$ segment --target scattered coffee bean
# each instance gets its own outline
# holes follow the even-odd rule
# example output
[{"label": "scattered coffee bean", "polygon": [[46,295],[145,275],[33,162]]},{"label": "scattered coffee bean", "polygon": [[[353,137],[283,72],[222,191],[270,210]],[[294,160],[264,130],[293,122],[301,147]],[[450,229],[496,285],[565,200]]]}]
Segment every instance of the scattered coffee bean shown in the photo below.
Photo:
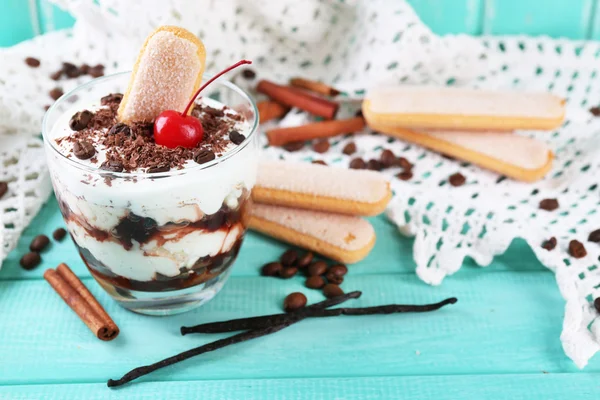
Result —
[{"label": "scattered coffee bean", "polygon": [[466,180],[465,176],[460,173],[455,173],[449,177],[449,182],[451,186],[457,187],[461,186],[465,184]]},{"label": "scattered coffee bean", "polygon": [[344,293],[342,289],[337,285],[332,283],[329,283],[323,287],[323,293],[327,298],[331,298],[343,295]]},{"label": "scattered coffee bean", "polygon": [[118,123],[114,125],[113,125],[108,132],[109,135],[113,135],[122,133],[123,134],[127,136],[130,136],[132,132],[130,127],[127,124],[123,123]]},{"label": "scattered coffee bean", "polygon": [[314,258],[314,254],[311,252],[307,252],[301,257],[297,260],[296,265],[299,268],[305,268],[309,266],[312,262]]},{"label": "scattered coffee bean", "polygon": [[237,130],[233,130],[229,132],[229,138],[234,144],[238,145],[242,143],[246,138],[245,136],[238,131]]},{"label": "scattered coffee bean", "polygon": [[557,199],[544,199],[540,201],[539,206],[540,209],[548,211],[553,211],[559,208],[559,203]]},{"label": "scattered coffee bean", "polygon": [[298,254],[295,250],[291,249],[290,249],[286,251],[280,256],[280,260],[283,265],[287,267],[292,266],[294,265],[298,258]]},{"label": "scattered coffee bean", "polygon": [[397,174],[396,175],[397,178],[404,181],[407,181],[413,178],[413,172],[409,170],[408,171],[404,171]]},{"label": "scattered coffee bean", "polygon": [[599,297],[594,300],[594,306],[596,310],[596,311],[600,313],[600,297]]},{"label": "scattered coffee bean", "polygon": [[41,252],[50,242],[49,238],[45,235],[41,234],[42,235],[37,235],[31,242],[29,247],[31,251],[36,252]]},{"label": "scattered coffee bean", "polygon": [[79,68],[79,69],[82,75],[83,73],[84,75],[89,73],[90,66],[89,65],[84,63]]},{"label": "scattered coffee bean", "polygon": [[[600,229],[597,229],[589,234],[588,239],[588,241],[598,243],[600,242]],[[0,196],[1,198],[1,193]]]},{"label": "scattered coffee bean", "polygon": [[543,242],[542,247],[548,251],[552,251],[557,245],[557,240],[555,237],[551,237],[551,238]]},{"label": "scattered coffee bean", "polygon": [[73,146],[73,152],[76,157],[83,160],[91,158],[96,152],[95,148],[90,142],[83,140],[77,140]]},{"label": "scattered coffee bean", "polygon": [[342,264],[336,264],[329,268],[328,272],[331,273],[335,274],[337,276],[343,276],[347,274],[348,270],[346,266]]},{"label": "scattered coffee bean", "polygon": [[305,284],[305,286],[312,289],[319,289],[323,287],[326,283],[324,279],[320,276],[310,276],[306,279]]},{"label": "scattered coffee bean", "polygon": [[366,168],[366,164],[364,160],[361,158],[355,158],[350,162],[349,167],[352,169],[364,169]]},{"label": "scattered coffee bean", "polygon": [[36,252],[31,252],[27,253],[21,258],[20,263],[23,269],[27,270],[31,270],[37,266],[38,266],[41,261],[41,256]]},{"label": "scattered coffee bean", "polygon": [[279,272],[279,276],[284,279],[288,279],[296,275],[298,271],[299,270],[295,267],[283,267]]},{"label": "scattered coffee bean", "polygon": [[63,72],[62,70],[58,70],[50,75],[50,77],[51,79],[56,81],[60,79],[62,76]]},{"label": "scattered coffee bean", "polygon": [[277,262],[273,262],[265,264],[262,268],[261,272],[263,276],[278,276],[280,271],[281,271],[282,267],[281,263]]},{"label": "scattered coffee bean", "polygon": [[326,139],[320,139],[314,143],[312,147],[313,151],[314,151],[320,154],[325,153],[329,150],[330,146],[329,141]]},{"label": "scattered coffee bean", "polygon": [[378,160],[372,159],[367,162],[366,168],[370,170],[381,171],[383,168],[383,166]]},{"label": "scattered coffee bean", "polygon": [[39,59],[32,57],[27,57],[25,60],[25,62],[29,67],[36,68],[40,66],[40,64],[41,64]]},{"label": "scattered coffee bean", "polygon": [[413,166],[413,164],[403,157],[399,157],[396,161],[396,165],[406,171],[412,170]]},{"label": "scattered coffee bean", "polygon": [[315,164],[327,166],[327,163],[321,160],[314,160],[313,159],[312,164]]},{"label": "scattered coffee bean", "polygon": [[64,93],[62,89],[57,87],[56,87],[49,92],[49,96],[54,100],[56,100],[60,98]]},{"label": "scattered coffee bean", "polygon": [[355,143],[353,142],[349,142],[344,146],[343,151],[342,149],[343,154],[350,155],[354,154],[357,150],[357,147]]},{"label": "scattered coffee bean", "polygon": [[3,181],[0,181],[0,200],[8,191],[8,183]]},{"label": "scattered coffee bean", "polygon": [[297,141],[295,142],[291,142],[286,144],[282,146],[286,151],[291,152],[295,152],[300,150],[304,147],[305,143],[306,142],[301,141]]},{"label": "scattered coffee bean", "polygon": [[392,151],[388,149],[384,149],[386,150],[383,150],[380,156],[380,161],[382,165],[386,168],[389,168],[396,165],[397,161],[396,157]]},{"label": "scattered coffee bean", "polygon": [[106,161],[101,164],[100,169],[107,171],[114,172],[122,172],[124,168],[123,164],[119,161],[113,160],[115,161]]},{"label": "scattered coffee bean", "polygon": [[101,105],[119,104],[122,100],[123,96],[123,94],[119,93],[112,93],[108,95],[101,98]]},{"label": "scattered coffee bean", "polygon": [[569,253],[572,257],[577,258],[582,258],[586,256],[587,252],[583,244],[580,242],[576,240],[571,240],[569,244]]},{"label": "scattered coffee bean", "polygon": [[52,235],[55,241],[62,241],[66,235],[67,233],[65,229],[63,228],[57,228],[53,233]]},{"label": "scattered coffee bean", "polygon": [[241,75],[246,79],[251,80],[255,78],[256,76],[256,75],[255,71],[249,68],[246,68],[241,71]]},{"label": "scattered coffee bean", "polygon": [[342,283],[344,279],[344,277],[343,276],[339,276],[329,271],[330,272],[327,272],[325,276],[328,282],[331,283],[338,285]]},{"label": "scattered coffee bean", "polygon": [[194,161],[199,164],[203,164],[214,160],[215,156],[214,152],[210,151],[211,150],[199,149],[194,156]]},{"label": "scattered coffee bean", "polygon": [[146,171],[146,173],[150,174],[167,172],[170,170],[170,166],[165,164],[166,165],[160,165],[148,168]]},{"label": "scattered coffee bean", "polygon": [[43,107],[46,112],[50,107],[50,105],[46,105]]},{"label": "scattered coffee bean", "polygon": [[589,111],[592,115],[596,117],[600,116],[600,107],[596,106],[591,108],[590,107]]},{"label": "scattered coffee bean", "polygon": [[89,68],[88,73],[91,76],[95,78],[100,77],[104,75],[104,66],[100,64],[97,65]]},{"label": "scattered coffee bean", "polygon": [[69,122],[69,127],[74,131],[80,131],[86,128],[93,117],[93,113],[87,110],[82,110],[84,111],[77,112],[72,116]]},{"label": "scattered coffee bean", "polygon": [[62,70],[65,75],[69,78],[76,78],[80,76],[81,72],[79,68],[75,65],[69,62],[63,62],[62,66]]},{"label": "scattered coffee bean", "polygon": [[305,295],[299,292],[295,292],[290,294],[285,298],[284,303],[284,310],[287,312],[291,312],[299,309],[305,307],[307,303],[307,299]]},{"label": "scattered coffee bean", "polygon": [[310,266],[309,264],[308,271],[307,271],[309,276],[317,276],[324,275],[327,271],[327,264],[323,261],[315,261]]}]

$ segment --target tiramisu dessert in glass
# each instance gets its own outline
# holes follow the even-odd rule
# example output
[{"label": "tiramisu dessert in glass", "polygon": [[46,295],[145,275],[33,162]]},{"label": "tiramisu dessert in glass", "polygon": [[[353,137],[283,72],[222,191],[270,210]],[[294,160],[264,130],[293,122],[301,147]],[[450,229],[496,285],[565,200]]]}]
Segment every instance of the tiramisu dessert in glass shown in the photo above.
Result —
[{"label": "tiramisu dessert in glass", "polygon": [[[251,190],[255,182],[258,148],[255,140],[258,117],[255,104],[242,90],[229,82],[213,81],[220,73],[201,87],[205,56],[203,44],[189,32],[176,27],[160,27],[148,38],[141,51],[132,73],[122,73],[94,80],[63,96],[47,112],[42,126],[49,167],[57,199],[71,235],[88,269],[103,288],[124,307],[143,314],[164,315],[186,311],[207,302],[221,289],[229,274],[244,237]],[[224,72],[248,61],[242,61]]]}]

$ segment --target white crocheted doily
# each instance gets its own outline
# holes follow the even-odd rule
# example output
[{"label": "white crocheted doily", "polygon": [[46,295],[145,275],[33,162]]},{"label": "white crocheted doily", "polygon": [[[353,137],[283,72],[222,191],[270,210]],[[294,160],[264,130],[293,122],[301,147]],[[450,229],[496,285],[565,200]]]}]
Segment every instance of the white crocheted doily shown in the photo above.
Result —
[{"label": "white crocheted doily", "polygon": [[[214,72],[242,58],[251,58],[260,76],[282,81],[296,74],[333,83],[348,94],[347,112],[354,112],[365,89],[380,83],[408,83],[549,91],[568,99],[567,122],[556,132],[518,132],[548,142],[556,154],[555,166],[545,179],[533,184],[519,183],[464,163],[450,160],[416,146],[368,132],[332,140],[330,152],[317,155],[310,148],[290,154],[278,148],[265,148],[266,155],[290,159],[322,159],[333,165],[347,165],[351,158],[340,151],[350,139],[358,145],[358,155],[366,159],[378,158],[382,148],[388,148],[415,163],[413,180],[405,182],[392,177],[399,171],[387,170],[396,194],[387,214],[404,233],[416,236],[414,252],[419,277],[429,284],[440,284],[444,277],[457,271],[467,255],[481,265],[489,265],[495,255],[503,253],[515,237],[527,240],[541,262],[555,272],[559,289],[566,302],[562,341],[566,354],[581,368],[600,347],[600,323],[590,301],[600,295],[599,245],[587,242],[588,232],[600,228],[600,188],[595,174],[600,170],[600,122],[587,111],[592,106],[600,104],[599,43],[523,37],[474,38],[461,36],[439,38],[431,32],[404,1],[349,1],[341,2],[273,0],[242,2],[231,0],[208,1],[187,0],[54,0],[78,18],[73,30],[50,33],[1,52],[0,81],[0,162],[11,165],[0,170],[0,180],[11,180],[10,193],[0,200],[2,260],[48,194],[47,173],[42,165],[38,138],[44,105],[52,102],[46,93],[58,84],[66,91],[89,78],[52,82],[47,76],[59,68],[62,61],[105,65],[107,73],[129,69],[144,38],[154,27],[168,23],[186,27],[203,39],[207,47],[208,72]],[[585,243],[589,256],[578,260],[568,256],[567,245],[572,238]],[[561,207],[552,213],[537,209],[540,199],[557,197]],[[468,177],[463,187],[450,187],[446,178],[457,171]],[[295,111],[282,122],[291,125],[305,122],[309,116]],[[552,252],[541,249],[541,243],[553,235],[558,239],[558,247]],[[41,58],[41,68],[27,68],[22,60],[28,56]],[[252,85],[238,77],[237,83]]]}]

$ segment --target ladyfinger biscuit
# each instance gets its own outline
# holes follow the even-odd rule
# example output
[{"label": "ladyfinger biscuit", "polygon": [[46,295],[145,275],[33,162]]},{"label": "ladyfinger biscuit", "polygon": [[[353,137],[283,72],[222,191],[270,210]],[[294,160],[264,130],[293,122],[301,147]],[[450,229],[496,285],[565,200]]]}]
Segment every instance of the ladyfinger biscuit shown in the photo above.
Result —
[{"label": "ladyfinger biscuit", "polygon": [[389,183],[382,174],[373,171],[359,170],[352,170],[307,163],[298,163],[283,161],[263,161],[259,163],[256,186],[252,189],[252,197],[255,202],[260,203],[344,214],[369,216],[376,215],[384,211],[392,195]]},{"label": "ladyfinger biscuit", "polygon": [[369,125],[424,129],[436,129],[500,131],[510,131],[519,129],[548,130],[556,128],[562,124],[565,113],[564,100],[549,93],[528,93],[478,90],[462,88],[442,87],[423,87],[400,86],[389,88],[379,88],[368,92],[362,106],[363,114]]},{"label": "ladyfinger biscuit", "polygon": [[358,217],[307,210],[260,204],[253,204],[249,224],[249,228],[277,239],[320,254],[339,262],[348,263],[355,263],[366,257],[373,247],[375,242],[375,231],[369,222]]},{"label": "ladyfinger biscuit", "polygon": [[120,104],[118,112],[119,120],[126,123],[133,122],[151,122],[163,111],[168,110],[183,111],[192,96],[200,85],[205,66],[205,49],[203,43],[190,32],[182,28],[170,26],[162,26],[155,30],[146,40],[135,63],[127,89]]},{"label": "ladyfinger biscuit", "polygon": [[417,132],[408,129],[374,125],[373,129],[461,160],[469,162],[515,179],[527,182],[531,182],[541,179],[552,168],[553,153],[545,143],[528,137],[500,132],[471,132],[453,131]]}]

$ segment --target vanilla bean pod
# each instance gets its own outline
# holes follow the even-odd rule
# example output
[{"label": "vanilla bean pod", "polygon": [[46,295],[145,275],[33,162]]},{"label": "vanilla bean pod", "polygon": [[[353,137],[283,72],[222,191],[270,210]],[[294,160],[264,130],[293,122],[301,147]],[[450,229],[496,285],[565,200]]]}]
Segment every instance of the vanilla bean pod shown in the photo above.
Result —
[{"label": "vanilla bean pod", "polygon": [[277,325],[283,322],[292,315],[299,313],[306,313],[312,310],[320,310],[340,304],[350,299],[355,299],[360,297],[362,293],[359,291],[349,292],[349,293],[319,302],[291,313],[287,313],[275,314],[263,316],[237,319],[225,321],[202,324],[188,327],[181,327],[181,334],[184,335],[191,333],[222,333],[253,329],[261,329],[270,326]]}]

